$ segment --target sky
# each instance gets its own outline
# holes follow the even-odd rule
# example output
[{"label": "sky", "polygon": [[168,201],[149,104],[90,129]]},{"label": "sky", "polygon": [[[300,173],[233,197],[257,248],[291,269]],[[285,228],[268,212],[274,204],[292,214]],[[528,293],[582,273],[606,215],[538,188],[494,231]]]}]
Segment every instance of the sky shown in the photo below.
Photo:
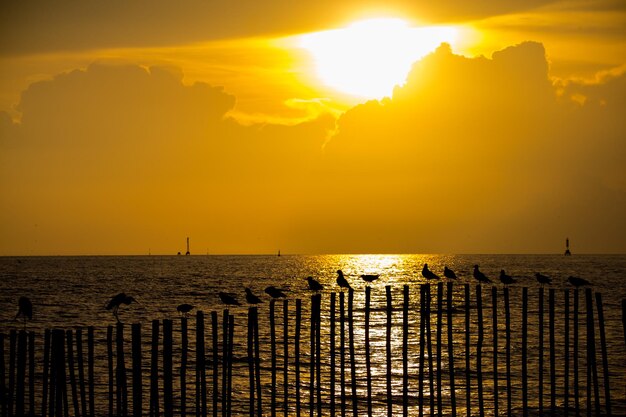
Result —
[{"label": "sky", "polygon": [[612,0],[430,2],[417,0],[284,2],[276,1],[205,1],[61,1],[0,2],[0,255],[113,255],[174,254],[185,249],[185,238],[190,237],[192,254],[433,253],[563,253],[567,236],[573,253],[626,253],[626,3]]}]

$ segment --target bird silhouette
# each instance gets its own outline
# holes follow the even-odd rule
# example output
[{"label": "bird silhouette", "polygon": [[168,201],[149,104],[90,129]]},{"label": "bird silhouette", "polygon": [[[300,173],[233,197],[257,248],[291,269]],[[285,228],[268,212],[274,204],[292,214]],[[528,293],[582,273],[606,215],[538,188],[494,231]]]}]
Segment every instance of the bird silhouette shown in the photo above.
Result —
[{"label": "bird silhouette", "polygon": [[479,270],[479,266],[474,264],[473,277],[476,279],[480,282],[489,283],[493,282],[488,278],[488,277]]},{"label": "bird silhouette", "polygon": [[516,281],[514,278],[509,275],[508,276],[503,268],[500,272],[499,280],[505,285],[509,285],[515,283]]},{"label": "bird silhouette", "polygon": [[194,308],[194,306],[189,304],[179,304],[181,305],[177,306],[177,310],[183,317],[187,317],[189,312]]},{"label": "bird silhouette", "polygon": [[245,288],[246,296],[246,302],[249,304],[257,304],[262,302],[260,298],[258,296],[254,295],[250,289],[251,288]]},{"label": "bird silhouette", "polygon": [[219,292],[218,295],[223,304],[230,305],[240,305],[240,304],[234,296],[230,294],[223,292]]},{"label": "bird silhouette", "polygon": [[431,279],[440,279],[440,277],[436,274],[433,272],[429,270],[428,265],[429,264],[425,263],[421,272],[423,277],[430,280]]},{"label": "bird silhouette", "polygon": [[319,291],[323,290],[323,285],[321,284],[310,276],[308,278],[307,276],[307,281],[309,290],[314,291]]},{"label": "bird silhouette", "polygon": [[20,315],[23,319],[24,329],[26,325],[26,320],[32,320],[33,307],[31,301],[28,297],[21,296],[18,301],[18,311],[14,319],[15,322]]},{"label": "bird silhouette", "polygon": [[378,279],[379,278],[379,274],[362,274],[360,277],[365,281],[368,283],[370,283]]},{"label": "bird silhouette", "polygon": [[282,289],[277,288],[273,286],[270,286],[265,289],[265,291],[268,295],[274,299],[281,298],[285,298],[286,296],[283,291]]},{"label": "bird silhouette", "polygon": [[568,282],[578,288],[578,287],[583,286],[590,286],[591,284],[590,282],[582,278],[571,276],[568,277]]},{"label": "bird silhouette", "polygon": [[121,322],[118,316],[118,312],[119,308],[122,304],[125,305],[130,305],[132,302],[139,303],[136,299],[131,296],[127,296],[126,294],[122,292],[111,298],[110,302],[106,306],[106,310],[111,310],[118,323],[122,323]]},{"label": "bird silhouette", "polygon": [[550,284],[552,282],[552,278],[549,277],[541,274],[542,273],[535,273],[536,281],[542,285],[546,284]]},{"label": "bird silhouette", "polygon": [[457,276],[454,271],[450,269],[446,266],[444,266],[444,277],[445,277],[449,279],[457,279]]},{"label": "bird silhouette", "polygon": [[337,272],[338,276],[336,281],[339,286],[343,289],[344,288],[351,289],[351,287],[349,283],[346,278],[345,278],[343,273],[342,270],[337,270]]}]

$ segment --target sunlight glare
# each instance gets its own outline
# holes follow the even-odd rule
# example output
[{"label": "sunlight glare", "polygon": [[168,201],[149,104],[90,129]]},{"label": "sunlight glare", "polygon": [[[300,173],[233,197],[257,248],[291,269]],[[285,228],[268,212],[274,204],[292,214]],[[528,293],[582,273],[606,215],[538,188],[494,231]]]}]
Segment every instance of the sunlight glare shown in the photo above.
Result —
[{"label": "sunlight glare", "polygon": [[367,98],[380,98],[391,95],[394,86],[403,84],[413,63],[435,49],[443,42],[453,43],[457,31],[452,27],[409,27],[406,21],[395,18],[382,18],[357,22],[346,28],[301,35],[300,46],[312,54],[316,66],[317,74],[324,83],[342,92]]}]

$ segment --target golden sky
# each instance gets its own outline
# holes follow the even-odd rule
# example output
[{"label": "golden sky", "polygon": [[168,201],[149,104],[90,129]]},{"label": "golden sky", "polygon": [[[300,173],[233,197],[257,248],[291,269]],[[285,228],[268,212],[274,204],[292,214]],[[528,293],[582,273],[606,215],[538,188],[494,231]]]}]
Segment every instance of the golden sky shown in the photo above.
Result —
[{"label": "golden sky", "polygon": [[613,0],[430,2],[413,0],[284,2],[272,1],[205,2],[125,1],[93,2],[61,0],[0,3],[0,255],[113,254],[169,254],[184,251],[185,237],[191,237],[192,253],[398,253],[561,253],[568,236],[574,253],[626,253],[626,3]]}]

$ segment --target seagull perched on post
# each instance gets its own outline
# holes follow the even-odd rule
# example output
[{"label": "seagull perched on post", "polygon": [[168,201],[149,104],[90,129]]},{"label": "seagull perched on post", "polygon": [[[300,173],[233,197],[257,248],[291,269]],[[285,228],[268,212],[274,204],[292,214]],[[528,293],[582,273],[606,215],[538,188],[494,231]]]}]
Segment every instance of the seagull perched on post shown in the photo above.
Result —
[{"label": "seagull perched on post", "polygon": [[552,278],[549,277],[541,274],[542,273],[535,273],[536,280],[542,285],[546,284],[550,284],[552,282]]},{"label": "seagull perched on post", "polygon": [[131,296],[127,296],[126,294],[122,292],[113,297],[106,306],[106,310],[111,310],[118,323],[121,323],[118,316],[118,312],[119,308],[122,304],[129,305],[133,302],[140,303],[136,299]]},{"label": "seagull perched on post", "polygon": [[258,296],[254,295],[250,289],[251,288],[245,288],[246,296],[246,302],[249,304],[257,304],[262,302],[260,298]]},{"label": "seagull perched on post", "polygon": [[571,276],[569,276],[568,281],[571,284],[578,288],[578,287],[583,286],[590,286],[591,284],[590,282],[582,278]]},{"label": "seagull perched on post", "polygon": [[423,277],[430,280],[431,279],[440,279],[440,277],[436,274],[433,272],[429,270],[428,265],[429,264],[425,263],[421,272]]},{"label": "seagull perched on post", "polygon": [[323,285],[321,284],[316,280],[313,277],[309,276],[308,278],[307,276],[307,281],[309,290],[314,291],[319,291],[323,290]]},{"label": "seagull perched on post", "polygon": [[499,280],[505,285],[507,285],[515,283],[516,281],[514,278],[509,275],[508,276],[503,268],[500,272]]},{"label": "seagull perched on post", "polygon": [[444,266],[444,273],[443,271],[444,277],[445,277],[449,279],[457,279],[457,277],[454,271],[450,269],[446,266]]},{"label": "seagull perched on post", "polygon": [[177,306],[177,310],[183,317],[187,317],[189,313],[194,307],[193,305],[187,304],[179,304],[181,305]]},{"label": "seagull perched on post", "polygon": [[277,288],[273,286],[270,286],[265,289],[265,291],[268,295],[274,299],[281,298],[285,298],[286,296],[283,291],[282,289]]},{"label": "seagull perched on post", "polygon": [[32,303],[28,297],[22,296],[18,299],[18,311],[14,319],[15,321],[20,316],[23,318],[24,326],[25,327],[27,319],[32,320],[33,307]]},{"label": "seagull perched on post", "polygon": [[488,277],[479,270],[479,266],[474,264],[473,277],[476,279],[480,282],[489,283],[493,282],[488,278]]},{"label": "seagull perched on post", "polygon": [[378,279],[380,275],[376,274],[362,274],[360,277],[365,281],[368,283],[370,283]]},{"label": "seagull perched on post", "polygon": [[218,295],[220,299],[224,304],[229,305],[240,305],[240,304],[234,296],[230,294],[223,292],[219,292]]},{"label": "seagull perched on post", "polygon": [[343,273],[342,270],[337,270],[338,277],[337,278],[337,283],[342,289],[344,288],[351,289],[351,287],[349,283],[346,278],[345,278]]}]

